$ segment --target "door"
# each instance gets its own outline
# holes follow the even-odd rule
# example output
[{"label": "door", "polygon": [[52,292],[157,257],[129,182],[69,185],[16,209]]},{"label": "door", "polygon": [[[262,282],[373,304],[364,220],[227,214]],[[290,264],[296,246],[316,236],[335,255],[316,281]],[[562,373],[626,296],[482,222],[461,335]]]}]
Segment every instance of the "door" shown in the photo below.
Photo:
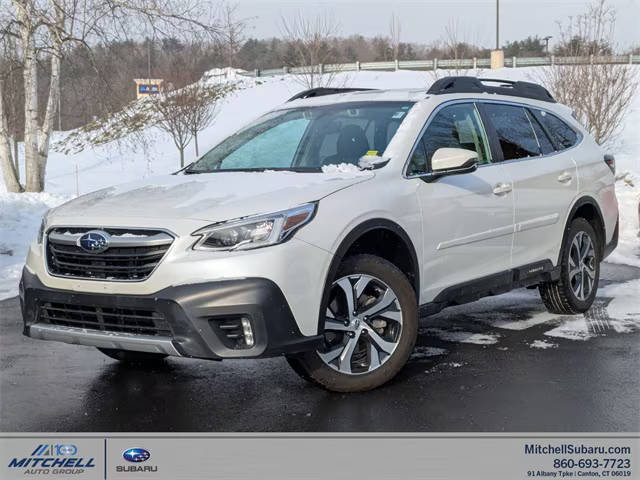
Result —
[{"label": "door", "polygon": [[509,104],[485,103],[482,107],[496,132],[504,158],[504,167],[507,168],[513,181],[513,193],[515,204],[515,228],[512,258],[514,268],[550,259],[555,266],[557,262],[567,212],[577,193],[577,168],[570,152],[557,152],[560,147],[558,140],[551,132],[557,131],[560,127],[546,128],[551,114],[535,108]]},{"label": "door", "polygon": [[[417,183],[417,195],[423,222],[423,264],[422,299],[427,302],[432,301],[444,289],[510,269],[513,234],[514,203],[512,192],[512,180],[498,163],[493,163],[491,152],[478,110],[472,102],[448,104],[442,108],[433,116],[414,150],[407,171],[407,176]],[[432,181],[429,175],[431,158],[438,148],[463,148],[477,152],[480,165],[474,173],[445,176]]]}]

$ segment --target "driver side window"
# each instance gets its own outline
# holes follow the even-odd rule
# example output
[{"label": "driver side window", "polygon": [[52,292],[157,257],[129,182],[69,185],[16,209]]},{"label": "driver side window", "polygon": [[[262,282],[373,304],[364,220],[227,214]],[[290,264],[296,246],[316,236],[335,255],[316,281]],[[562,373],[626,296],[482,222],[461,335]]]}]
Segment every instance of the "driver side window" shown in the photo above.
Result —
[{"label": "driver side window", "polygon": [[435,151],[441,148],[460,148],[476,152],[478,156],[478,164],[485,164],[490,163],[490,157],[487,139],[477,109],[473,103],[451,105],[443,108],[433,117],[419,142],[412,156],[407,172],[407,176],[419,175],[429,172],[431,160]]}]

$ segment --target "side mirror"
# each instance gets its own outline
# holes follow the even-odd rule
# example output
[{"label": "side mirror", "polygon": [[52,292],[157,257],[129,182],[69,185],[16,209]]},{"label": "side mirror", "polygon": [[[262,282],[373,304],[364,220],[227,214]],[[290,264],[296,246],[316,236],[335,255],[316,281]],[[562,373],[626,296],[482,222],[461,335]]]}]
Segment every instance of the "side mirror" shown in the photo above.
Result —
[{"label": "side mirror", "polygon": [[459,148],[439,148],[433,155],[431,160],[432,174],[438,177],[446,175],[463,174],[472,172],[476,170],[478,163],[478,156],[476,152]]}]

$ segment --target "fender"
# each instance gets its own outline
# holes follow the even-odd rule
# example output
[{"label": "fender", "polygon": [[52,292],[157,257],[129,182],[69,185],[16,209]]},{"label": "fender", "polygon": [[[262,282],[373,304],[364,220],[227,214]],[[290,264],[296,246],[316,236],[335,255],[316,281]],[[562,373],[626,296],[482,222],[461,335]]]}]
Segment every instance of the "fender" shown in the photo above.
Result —
[{"label": "fender", "polygon": [[[560,250],[556,265],[560,265],[561,260],[563,255],[563,251],[570,223],[579,208],[585,205],[590,205],[594,208],[601,224],[603,226],[603,230],[607,228],[600,208],[596,199],[591,196],[585,195],[574,202],[573,206],[570,210],[565,222],[565,226]],[[603,231],[601,236],[598,231],[597,233],[601,237],[600,240],[600,253],[602,259],[603,257],[604,250],[606,246],[606,232]]]},{"label": "fender", "polygon": [[406,246],[409,251],[412,269],[414,273],[414,277],[413,286],[416,292],[416,298],[420,296],[420,269],[419,264],[414,246],[409,236],[403,228],[395,222],[382,218],[376,218],[367,220],[353,228],[342,241],[336,251],[329,267],[327,275],[325,280],[324,289],[321,301],[318,323],[318,334],[322,333],[324,329],[325,313],[328,303],[329,287],[335,276],[339,267],[347,252],[361,236],[371,231],[379,229],[387,230],[399,236]]}]

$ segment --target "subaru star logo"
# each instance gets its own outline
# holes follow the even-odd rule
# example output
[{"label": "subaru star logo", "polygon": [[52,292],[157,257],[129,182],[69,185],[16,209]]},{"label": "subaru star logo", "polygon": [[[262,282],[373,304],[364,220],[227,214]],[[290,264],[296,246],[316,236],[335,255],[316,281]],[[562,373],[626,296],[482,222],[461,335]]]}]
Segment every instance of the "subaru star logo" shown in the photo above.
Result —
[{"label": "subaru star logo", "polygon": [[149,451],[141,448],[131,448],[124,451],[123,456],[124,459],[130,462],[137,462],[135,463],[143,462],[149,459],[151,455]]},{"label": "subaru star logo", "polygon": [[91,253],[101,253],[105,251],[109,248],[109,234],[103,231],[97,230],[92,230],[81,236],[78,240],[77,245],[84,250]]}]

